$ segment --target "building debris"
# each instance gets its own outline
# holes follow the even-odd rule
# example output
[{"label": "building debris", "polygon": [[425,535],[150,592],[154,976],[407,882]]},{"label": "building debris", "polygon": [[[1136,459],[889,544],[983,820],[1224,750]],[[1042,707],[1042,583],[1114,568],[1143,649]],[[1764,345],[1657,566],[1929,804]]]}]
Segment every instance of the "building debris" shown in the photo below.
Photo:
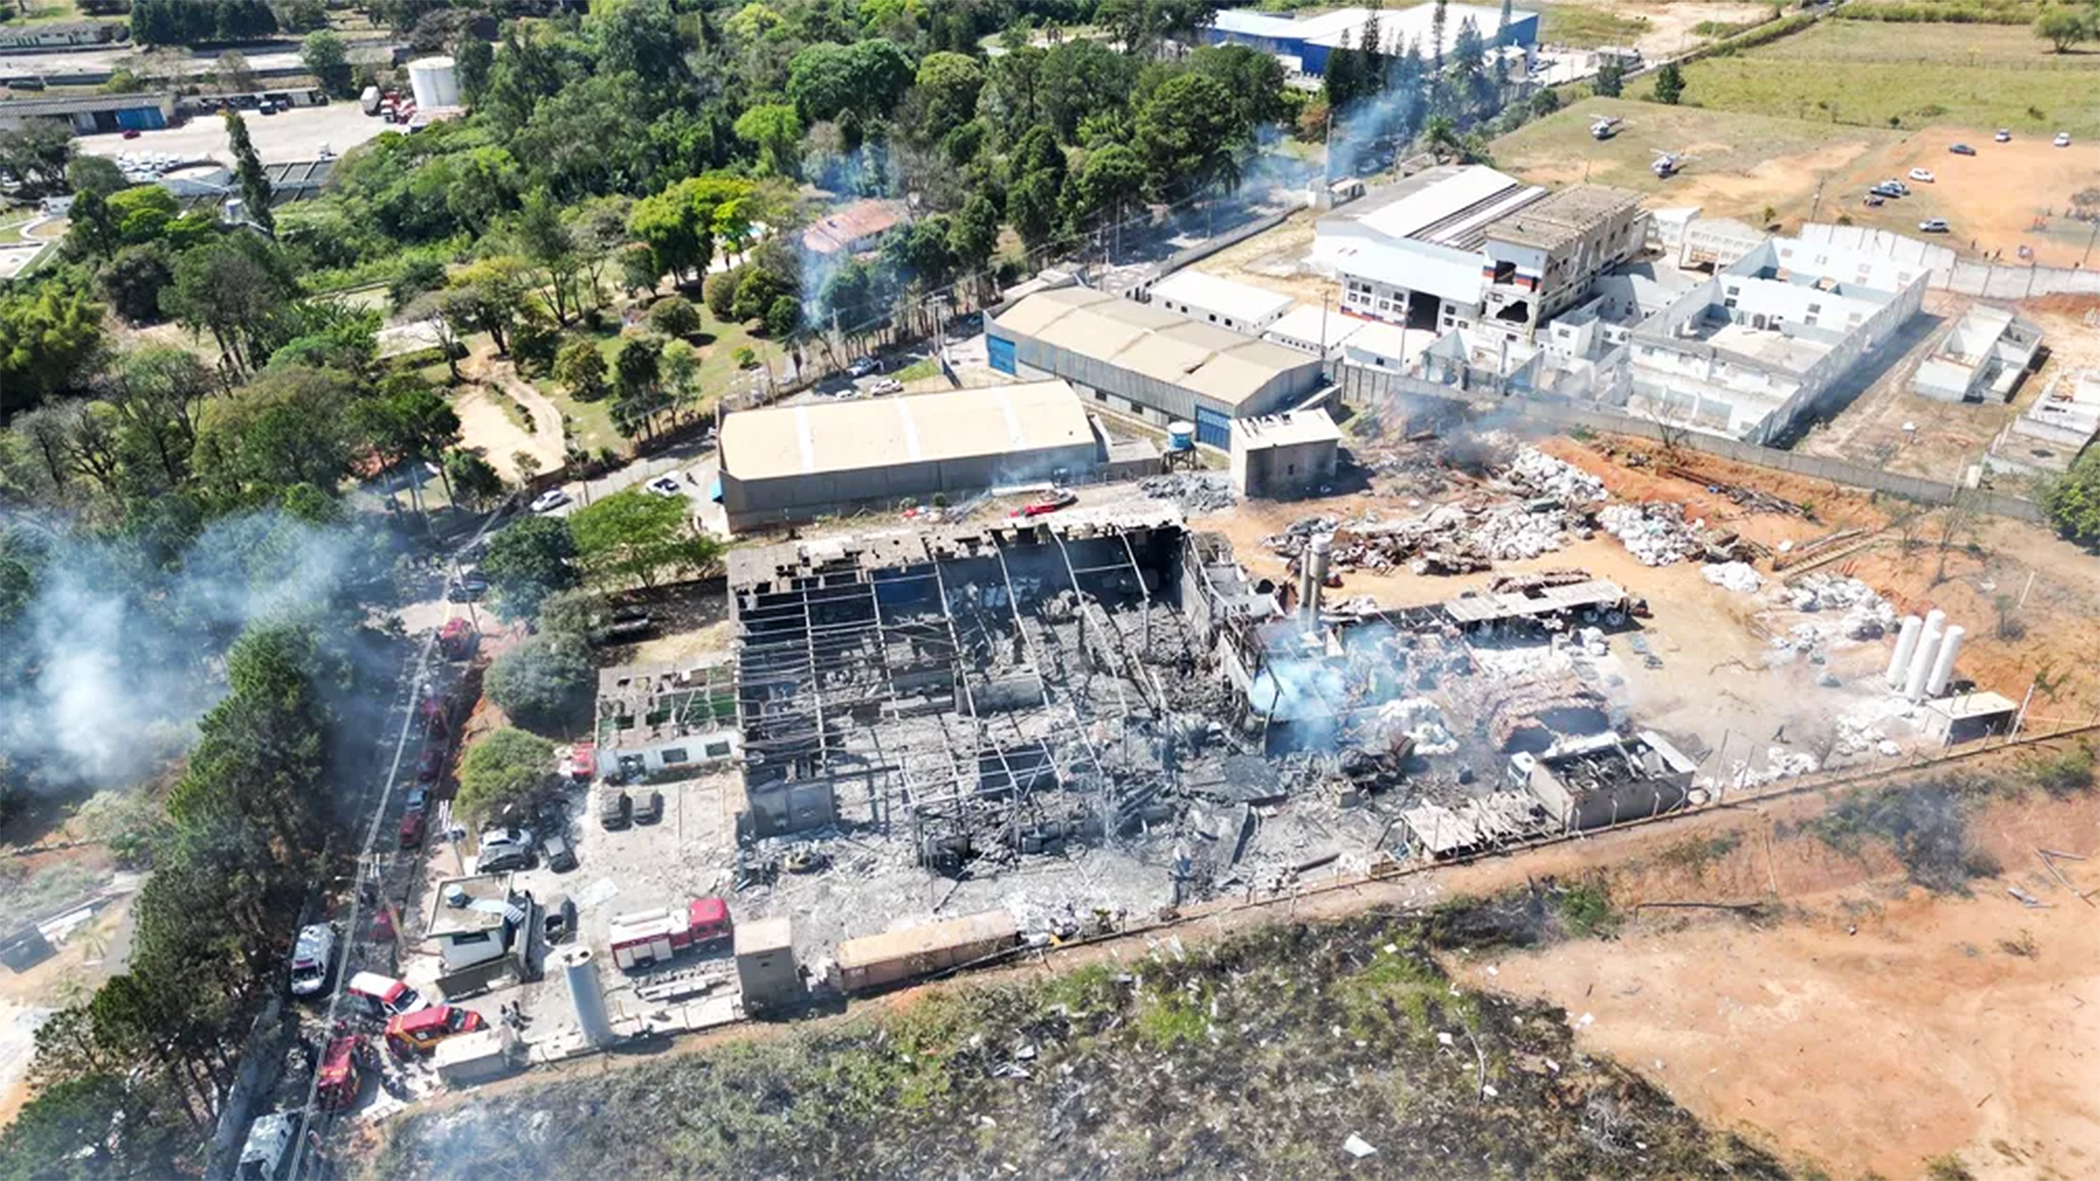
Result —
[{"label": "building debris", "polygon": [[1191,516],[1220,512],[1232,508],[1235,500],[1230,477],[1222,473],[1195,471],[1180,471],[1148,477],[1138,482],[1138,491],[1145,497],[1173,502]]}]

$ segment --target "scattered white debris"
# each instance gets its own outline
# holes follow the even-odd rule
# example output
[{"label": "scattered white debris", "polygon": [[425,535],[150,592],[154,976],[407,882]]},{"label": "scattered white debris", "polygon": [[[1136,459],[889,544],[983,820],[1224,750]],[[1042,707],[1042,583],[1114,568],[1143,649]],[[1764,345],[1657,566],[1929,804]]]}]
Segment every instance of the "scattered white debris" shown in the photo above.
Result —
[{"label": "scattered white debris", "polygon": [[1754,594],[1763,588],[1765,579],[1746,563],[1738,561],[1706,565],[1702,570],[1702,577],[1709,583],[1736,593]]},{"label": "scattered white debris", "polygon": [[1343,1147],[1352,1156],[1359,1159],[1375,1154],[1377,1149],[1352,1132],[1345,1140]]},{"label": "scattered white debris", "polygon": [[1553,496],[1572,503],[1587,503],[1605,500],[1607,493],[1602,481],[1572,465],[1531,447],[1524,447],[1517,452],[1508,472],[1510,480],[1541,496]]},{"label": "scattered white debris", "polygon": [[1436,1036],[1438,1041],[1441,1046],[1450,1047],[1454,1046],[1455,1042],[1453,1037],[1449,1032],[1439,1031]]},{"label": "scattered white debris", "polygon": [[1459,743],[1448,728],[1441,709],[1436,702],[1424,697],[1411,697],[1389,702],[1379,707],[1378,715],[1382,729],[1396,727],[1414,741],[1416,753],[1426,756],[1437,756],[1455,753],[1459,748]]},{"label": "scattered white debris", "polygon": [[1683,506],[1675,503],[1650,503],[1641,505],[1616,504],[1607,506],[1598,513],[1598,520],[1605,530],[1617,537],[1631,554],[1645,565],[1664,566],[1688,559],[1704,552],[1683,516]]}]

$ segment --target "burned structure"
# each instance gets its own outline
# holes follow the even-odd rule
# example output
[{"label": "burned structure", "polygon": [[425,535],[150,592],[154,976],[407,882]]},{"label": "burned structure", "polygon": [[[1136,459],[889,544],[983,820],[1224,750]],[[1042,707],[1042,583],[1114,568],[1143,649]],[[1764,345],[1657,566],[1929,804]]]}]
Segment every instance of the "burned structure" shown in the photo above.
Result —
[{"label": "burned structure", "polygon": [[1177,577],[1186,538],[1178,512],[1166,506],[1116,514],[1063,513],[1053,520],[1012,520],[984,530],[962,528],[795,542],[731,552],[729,583],[738,648],[736,706],[743,744],[747,836],[761,838],[832,824],[909,833],[919,860],[946,869],[988,852],[1041,852],[1128,829],[1171,777],[1188,728],[1201,732],[1218,711],[1211,679],[1195,675],[1203,657],[1180,609]]},{"label": "burned structure", "polygon": [[733,668],[719,656],[678,664],[662,663],[622,666],[600,671],[595,736],[600,759],[629,774],[652,773],[729,759],[735,755],[737,740],[733,691]]},{"label": "burned structure", "polygon": [[[1663,739],[1632,733],[1579,663],[1603,627],[1632,625],[1625,592],[1575,571],[1523,576],[1436,606],[1389,612],[1322,601],[1330,539],[1312,538],[1293,586],[1251,578],[1222,535],[1188,530],[1176,507],[1163,503],[1136,509],[1079,509],[1049,517],[796,541],[730,552],[728,584],[736,645],[734,703],[745,803],[737,824],[744,865],[772,864],[791,845],[835,834],[882,841],[920,867],[952,875],[1107,844],[1169,871],[1174,901],[1303,868],[1310,849],[1346,832],[1373,851],[1409,817],[1367,804],[1465,809],[1486,795],[1500,819],[1474,833],[1488,842],[1590,823],[1592,767],[1556,760],[1589,741],[1681,771]],[[1521,807],[1508,807],[1500,768],[1514,752],[1537,758],[1572,803],[1531,787]],[[1486,659],[1508,645],[1524,646],[1528,668],[1496,667]],[[1675,795],[1645,811],[1683,803],[1682,782]]]},{"label": "burned structure", "polygon": [[1665,738],[1648,730],[1627,737],[1610,732],[1556,745],[1538,754],[1519,752],[1510,757],[1511,784],[1536,796],[1550,821],[1562,831],[1581,831],[1673,810],[1686,804],[1696,765]]}]

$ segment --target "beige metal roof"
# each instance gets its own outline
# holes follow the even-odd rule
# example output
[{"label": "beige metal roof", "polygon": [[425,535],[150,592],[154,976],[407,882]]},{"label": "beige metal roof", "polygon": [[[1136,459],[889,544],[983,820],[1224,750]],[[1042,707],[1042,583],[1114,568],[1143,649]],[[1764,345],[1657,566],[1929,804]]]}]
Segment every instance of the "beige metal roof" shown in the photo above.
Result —
[{"label": "beige metal roof", "polygon": [[1019,301],[993,320],[997,328],[1165,382],[1178,385],[1233,407],[1259,392],[1280,374],[1319,365],[1315,357],[1184,316],[1153,305],[1141,304],[1094,289],[1074,287],[1036,293]]},{"label": "beige metal roof", "polygon": [[1062,379],[993,388],[746,411],[728,415],[721,430],[720,449],[725,474],[737,480],[755,480],[882,467],[900,463],[931,462],[1090,444],[1093,432],[1077,395]]}]

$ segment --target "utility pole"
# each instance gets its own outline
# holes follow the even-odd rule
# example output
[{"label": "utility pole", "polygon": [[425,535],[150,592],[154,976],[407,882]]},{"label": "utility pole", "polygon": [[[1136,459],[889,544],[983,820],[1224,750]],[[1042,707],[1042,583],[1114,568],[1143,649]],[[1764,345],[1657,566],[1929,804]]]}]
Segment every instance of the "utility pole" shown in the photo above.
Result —
[{"label": "utility pole", "polygon": [[2088,244],[2082,255],[2080,263],[2082,269],[2089,261],[2094,245],[2096,237],[2100,237],[2100,216],[2096,216],[2093,222],[2093,227],[2089,234]]},{"label": "utility pole", "polygon": [[1818,212],[1823,191],[1824,180],[1819,177],[1812,201],[1811,212],[1808,221],[1814,224]]}]

